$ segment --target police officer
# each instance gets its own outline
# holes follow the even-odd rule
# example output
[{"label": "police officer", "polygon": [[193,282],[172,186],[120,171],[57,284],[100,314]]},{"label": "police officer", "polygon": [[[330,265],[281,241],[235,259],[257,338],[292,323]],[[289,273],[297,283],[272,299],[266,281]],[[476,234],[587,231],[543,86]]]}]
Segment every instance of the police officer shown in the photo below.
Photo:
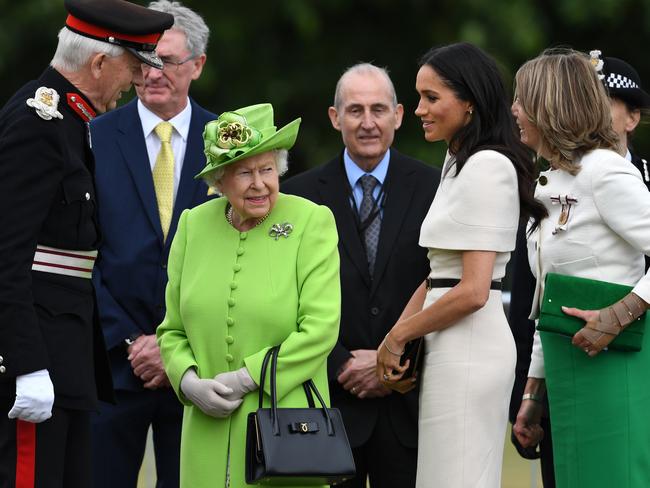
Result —
[{"label": "police officer", "polygon": [[642,111],[650,108],[650,96],[642,88],[640,77],[635,69],[623,60],[612,57],[604,57],[603,72],[605,76],[602,80],[609,93],[611,107],[613,127],[621,140],[621,146],[628,151],[623,155],[635,165],[640,172],[645,185],[650,189],[650,169],[646,160],[634,153],[631,147],[631,139],[634,131],[641,119]]},{"label": "police officer", "polygon": [[172,26],[174,17],[120,0],[65,0],[68,17],[51,64],[38,79],[25,84],[0,111],[0,285],[0,487],[87,487],[92,484],[90,469],[90,411],[96,408],[98,398],[110,399],[113,394],[101,331],[96,320],[94,290],[90,279],[99,238],[95,217],[93,163],[87,124],[97,114],[115,107],[120,94],[141,78],[141,62],[160,68],[162,64],[153,51],[164,30]]}]

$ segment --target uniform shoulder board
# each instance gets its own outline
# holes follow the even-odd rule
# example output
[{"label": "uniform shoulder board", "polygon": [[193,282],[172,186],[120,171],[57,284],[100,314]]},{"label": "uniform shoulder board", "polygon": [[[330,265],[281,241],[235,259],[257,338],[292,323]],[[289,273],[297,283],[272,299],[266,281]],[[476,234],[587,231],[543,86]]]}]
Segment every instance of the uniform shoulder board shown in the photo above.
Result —
[{"label": "uniform shoulder board", "polygon": [[54,118],[63,119],[63,115],[57,110],[60,97],[55,89],[44,87],[39,87],[36,92],[33,98],[29,98],[26,102],[27,106],[34,108],[39,117],[45,120],[50,120]]}]

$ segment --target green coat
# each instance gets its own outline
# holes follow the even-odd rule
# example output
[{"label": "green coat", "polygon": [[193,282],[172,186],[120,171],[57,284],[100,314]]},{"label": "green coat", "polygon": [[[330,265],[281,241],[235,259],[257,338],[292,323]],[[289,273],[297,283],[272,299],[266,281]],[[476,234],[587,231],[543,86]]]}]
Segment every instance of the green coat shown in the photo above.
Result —
[{"label": "green coat", "polygon": [[[196,367],[199,377],[207,378],[245,366],[258,384],[262,359],[271,346],[281,344],[278,366],[278,404],[283,407],[307,406],[301,383],[312,377],[325,400],[329,401],[326,360],[338,337],[340,310],[339,261],[335,221],[329,209],[298,197],[280,194],[272,211],[262,224],[247,232],[239,232],[228,224],[225,217],[226,198],[219,198],[182,213],[170,252],[166,296],[166,316],[157,333],[165,368],[174,389],[185,406],[181,442],[181,486],[187,488],[221,488],[225,486],[227,459],[230,451],[230,487],[245,487],[245,439],[247,415],[258,407],[258,392],[249,393],[242,404],[229,418],[219,419],[205,415],[182,395],[179,388],[182,375],[189,367]],[[288,237],[280,236],[277,240],[268,234],[271,226],[287,222],[294,226]]]}]

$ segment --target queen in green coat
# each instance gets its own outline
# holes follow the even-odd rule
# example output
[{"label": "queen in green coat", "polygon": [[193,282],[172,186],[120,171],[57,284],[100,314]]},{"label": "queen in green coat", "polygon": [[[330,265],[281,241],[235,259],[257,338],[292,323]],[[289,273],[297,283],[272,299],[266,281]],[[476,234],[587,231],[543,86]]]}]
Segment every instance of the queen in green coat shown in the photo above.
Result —
[{"label": "queen in green coat", "polygon": [[257,409],[261,364],[267,350],[274,345],[281,345],[278,361],[278,406],[283,407],[305,407],[307,403],[302,383],[311,377],[328,402],[326,360],[338,337],[340,310],[339,261],[335,221],[330,210],[301,198],[279,193],[279,175],[286,169],[287,151],[295,142],[300,118],[279,130],[273,125],[273,110],[270,104],[261,104],[226,113],[207,125],[204,136],[208,165],[198,176],[224,196],[182,213],[170,252],[166,296],[167,314],[157,332],[162,358],[171,384],[184,405],[181,447],[181,486],[186,488],[245,487],[245,444],[247,415]]}]

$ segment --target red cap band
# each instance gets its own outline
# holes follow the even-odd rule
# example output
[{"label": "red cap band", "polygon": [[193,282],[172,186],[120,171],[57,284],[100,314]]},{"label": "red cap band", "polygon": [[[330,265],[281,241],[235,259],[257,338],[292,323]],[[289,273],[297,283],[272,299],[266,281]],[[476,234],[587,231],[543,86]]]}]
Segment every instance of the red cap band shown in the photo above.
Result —
[{"label": "red cap band", "polygon": [[96,38],[104,38],[113,37],[119,40],[123,40],[143,44],[156,44],[159,39],[162,35],[162,32],[143,35],[130,35],[113,31],[99,26],[88,23],[69,14],[66,20],[66,25],[80,33],[84,33]]}]

